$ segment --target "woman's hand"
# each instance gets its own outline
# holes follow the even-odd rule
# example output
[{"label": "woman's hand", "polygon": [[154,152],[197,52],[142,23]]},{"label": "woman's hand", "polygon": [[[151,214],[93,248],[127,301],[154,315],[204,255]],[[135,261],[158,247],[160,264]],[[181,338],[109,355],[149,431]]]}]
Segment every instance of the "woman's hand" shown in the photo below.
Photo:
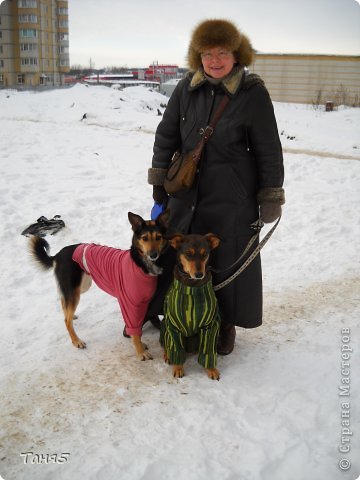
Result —
[{"label": "woman's hand", "polygon": [[281,216],[282,210],[281,205],[271,202],[263,202],[260,206],[260,217],[264,223],[271,223]]},{"label": "woman's hand", "polygon": [[166,206],[167,205],[168,197],[168,196],[163,186],[161,185],[154,185],[153,188],[153,198],[156,203]]}]

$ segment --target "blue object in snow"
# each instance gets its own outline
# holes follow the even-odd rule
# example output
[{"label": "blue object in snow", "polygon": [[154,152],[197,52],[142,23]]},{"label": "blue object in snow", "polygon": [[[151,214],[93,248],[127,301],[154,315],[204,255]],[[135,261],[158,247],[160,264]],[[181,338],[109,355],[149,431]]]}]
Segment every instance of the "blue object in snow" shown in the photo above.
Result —
[{"label": "blue object in snow", "polygon": [[164,206],[163,204],[155,203],[154,204],[153,208],[152,206],[151,215],[151,220],[156,220],[156,219],[164,210]]}]

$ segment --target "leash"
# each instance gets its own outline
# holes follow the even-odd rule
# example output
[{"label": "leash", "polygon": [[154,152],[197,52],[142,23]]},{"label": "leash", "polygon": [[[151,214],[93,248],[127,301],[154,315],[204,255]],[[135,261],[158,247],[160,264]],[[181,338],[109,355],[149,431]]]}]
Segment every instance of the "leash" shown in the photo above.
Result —
[{"label": "leash", "polygon": [[[217,291],[223,288],[229,284],[247,268],[257,256],[268,241],[274,232],[278,225],[281,219],[281,215],[274,225],[243,264],[229,277],[222,282],[214,286],[212,290]],[[264,225],[261,220],[253,223],[251,226],[254,229],[259,230],[249,241],[240,257],[230,266],[222,270],[217,270],[211,269],[216,273],[220,273],[225,271],[229,269],[238,263],[245,255],[249,250],[257,238],[259,238],[261,229]]]},{"label": "leash", "polygon": [[253,235],[242,253],[232,264],[227,267],[223,269],[215,269],[211,267],[211,271],[215,273],[222,273],[230,269],[236,265],[245,255],[248,251],[252,245],[259,236],[260,232],[264,225],[264,222],[260,219],[258,219],[250,225],[250,228],[258,232],[254,235]]}]

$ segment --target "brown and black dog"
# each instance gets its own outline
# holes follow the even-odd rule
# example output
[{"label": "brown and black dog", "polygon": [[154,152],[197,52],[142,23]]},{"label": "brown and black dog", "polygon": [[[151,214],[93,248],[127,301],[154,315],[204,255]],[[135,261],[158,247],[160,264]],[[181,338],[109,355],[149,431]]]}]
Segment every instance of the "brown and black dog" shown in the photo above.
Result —
[{"label": "brown and black dog", "polygon": [[164,310],[165,315],[161,327],[161,336],[160,341],[164,349],[164,359],[173,366],[173,376],[177,378],[183,377],[184,373],[183,365],[185,361],[187,351],[198,351],[198,361],[206,370],[209,378],[219,380],[220,374],[216,366],[217,355],[216,350],[220,324],[220,317],[216,297],[212,285],[211,274],[207,266],[211,250],[215,249],[219,245],[220,241],[218,237],[211,233],[204,235],[193,234],[187,235],[176,233],[167,237],[171,246],[177,250],[177,264],[174,270],[174,278],[165,299]]},{"label": "brown and black dog", "polygon": [[75,312],[80,300],[80,295],[90,288],[92,280],[103,290],[118,299],[128,333],[132,339],[138,358],[142,360],[153,359],[145,344],[141,342],[142,326],[149,303],[155,291],[157,282],[157,276],[163,272],[156,262],[165,250],[168,244],[165,235],[168,226],[169,210],[165,210],[155,221],[147,220],[133,213],[128,212],[128,218],[133,230],[132,244],[130,250],[123,250],[92,244],[79,244],[66,246],[54,256],[49,255],[49,244],[42,238],[33,236],[30,240],[30,251],[33,256],[45,270],[53,268],[61,296],[61,303],[65,318],[65,323],[73,345],[78,348],[85,348],[86,344],[76,334],[73,325]]}]

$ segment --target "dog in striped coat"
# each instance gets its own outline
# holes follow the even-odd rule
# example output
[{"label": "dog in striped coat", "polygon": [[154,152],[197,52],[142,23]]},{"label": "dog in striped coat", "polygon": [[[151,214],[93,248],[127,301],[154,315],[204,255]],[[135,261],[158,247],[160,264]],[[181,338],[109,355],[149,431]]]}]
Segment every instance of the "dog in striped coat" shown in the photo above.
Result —
[{"label": "dog in striped coat", "polygon": [[184,365],[187,352],[198,351],[198,362],[205,368],[209,378],[219,380],[220,374],[216,366],[217,353],[216,349],[220,326],[220,317],[216,297],[212,287],[211,274],[207,267],[210,252],[219,245],[220,241],[218,237],[211,233],[204,235],[191,234],[187,236],[177,233],[167,237],[171,246],[177,250],[177,263],[174,270],[174,278],[165,298],[164,309],[164,319],[161,325],[160,342],[164,348],[164,360],[173,366],[173,376],[178,379],[184,376]]}]

